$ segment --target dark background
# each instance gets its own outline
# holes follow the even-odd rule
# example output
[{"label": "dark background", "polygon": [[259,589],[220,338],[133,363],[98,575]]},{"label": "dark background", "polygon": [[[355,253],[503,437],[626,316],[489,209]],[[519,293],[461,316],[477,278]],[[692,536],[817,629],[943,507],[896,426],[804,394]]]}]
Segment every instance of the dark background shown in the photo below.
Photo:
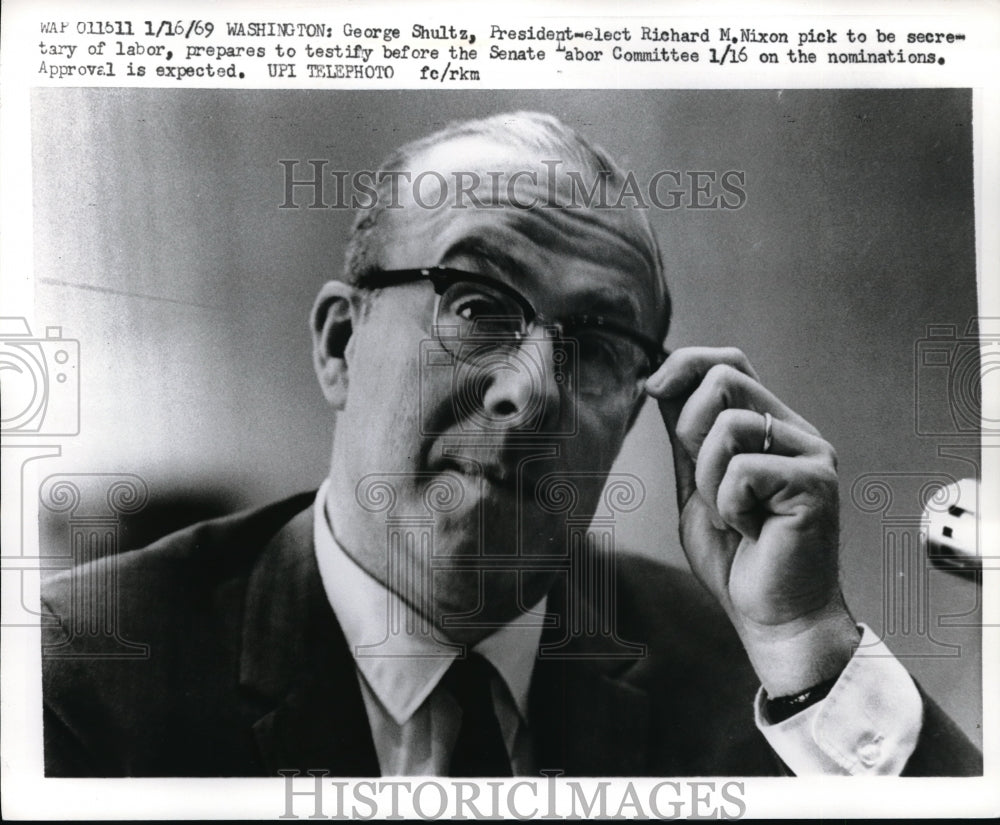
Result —
[{"label": "dark background", "polygon": [[[741,210],[650,210],[666,261],[676,312],[668,344],[738,345],[747,352],[767,386],[818,427],[839,452],[843,511],[842,552],[846,596],[858,618],[871,624],[976,742],[981,743],[981,662],[975,582],[930,570],[918,541],[919,488],[928,479],[976,475],[975,463],[939,455],[942,445],[956,443],[943,369],[922,367],[915,354],[929,324],[953,324],[959,341],[976,308],[971,92],[967,90],[666,91],[542,91],[414,92],[41,89],[33,95],[33,196],[37,319],[80,341],[81,431],[46,472],[137,473],[150,487],[149,506],[121,526],[121,546],[138,546],[186,522],[315,487],[326,473],[333,422],[312,375],[307,314],[320,283],[340,272],[350,213],[344,210],[279,210],[284,194],[281,159],[328,159],[327,169],[372,169],[395,146],[459,119],[516,109],[548,110],[605,147],[643,182],[659,170],[746,171],[747,202]],[[637,475],[646,487],[645,505],[616,523],[618,543],[680,564],[669,447],[654,407],[649,405],[627,443],[616,469]],[[864,474],[876,474],[893,496],[889,509],[851,489]],[[941,423],[936,434],[917,434],[915,405]],[[975,447],[958,451],[974,461]]]}]

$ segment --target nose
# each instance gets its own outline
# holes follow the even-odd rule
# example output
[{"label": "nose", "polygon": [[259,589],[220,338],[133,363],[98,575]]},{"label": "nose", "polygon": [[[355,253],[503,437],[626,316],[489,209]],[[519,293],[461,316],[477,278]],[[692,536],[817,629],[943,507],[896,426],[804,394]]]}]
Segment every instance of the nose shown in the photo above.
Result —
[{"label": "nose", "polygon": [[482,392],[482,409],[491,428],[540,432],[547,432],[559,420],[561,401],[560,384],[562,376],[557,366],[557,356],[553,340],[549,337],[533,336],[522,341],[519,347],[499,349],[479,366]]}]

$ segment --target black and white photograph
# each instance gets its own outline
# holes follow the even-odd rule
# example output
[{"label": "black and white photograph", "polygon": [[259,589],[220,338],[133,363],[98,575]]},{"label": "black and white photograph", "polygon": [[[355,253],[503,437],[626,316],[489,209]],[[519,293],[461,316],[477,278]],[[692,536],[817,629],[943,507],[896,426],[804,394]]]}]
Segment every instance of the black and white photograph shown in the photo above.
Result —
[{"label": "black and white photograph", "polygon": [[[4,551],[5,637],[31,627],[37,765],[42,780],[273,780],[271,816],[386,814],[394,781],[458,789],[458,809],[413,797],[417,817],[463,815],[482,817],[503,786],[507,815],[546,811],[539,797],[512,795],[517,779],[560,788],[569,800],[563,816],[745,817],[755,778],[780,777],[788,786],[835,777],[925,777],[983,781],[989,694],[991,551],[983,456],[997,441],[989,416],[1000,321],[982,308],[983,261],[981,99],[976,87],[650,88],[280,88],[95,86],[81,80],[33,87],[27,97],[31,184],[21,207],[30,230],[31,313],[2,312],[5,539],[37,535],[36,553]],[[528,48],[484,24],[477,48]],[[607,38],[604,51],[649,49]]]}]

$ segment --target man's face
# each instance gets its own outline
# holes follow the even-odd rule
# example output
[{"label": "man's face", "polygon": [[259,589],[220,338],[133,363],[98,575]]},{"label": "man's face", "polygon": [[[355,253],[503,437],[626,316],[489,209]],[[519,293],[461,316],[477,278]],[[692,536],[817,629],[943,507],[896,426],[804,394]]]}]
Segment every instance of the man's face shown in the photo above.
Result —
[{"label": "man's face", "polygon": [[[533,332],[519,348],[465,361],[456,360],[435,334],[437,296],[430,282],[419,280],[382,289],[356,318],[345,354],[348,380],[347,399],[337,418],[328,506],[338,540],[361,565],[412,603],[426,602],[428,585],[435,610],[466,612],[489,603],[478,619],[505,621],[514,604],[532,605],[544,592],[567,549],[567,529],[583,529],[595,511],[603,485],[632,419],[635,398],[619,386],[581,392],[571,364],[581,353],[560,350],[542,328]],[[548,320],[597,313],[652,338],[661,326],[662,303],[653,272],[640,251],[635,217],[626,210],[474,208],[470,197],[455,209],[454,172],[469,170],[481,174],[480,203],[494,201],[488,171],[503,172],[501,195],[506,196],[506,182],[518,169],[538,172],[537,188],[523,175],[517,185],[517,199],[546,198],[545,168],[508,148],[480,138],[461,138],[424,152],[410,171],[435,170],[449,182],[449,204],[437,209],[421,208],[401,186],[401,208],[387,211],[377,239],[377,259],[383,270],[445,266],[493,277],[519,290]],[[430,181],[423,191],[423,203],[435,203]],[[545,570],[538,565],[542,556],[555,557]]]}]

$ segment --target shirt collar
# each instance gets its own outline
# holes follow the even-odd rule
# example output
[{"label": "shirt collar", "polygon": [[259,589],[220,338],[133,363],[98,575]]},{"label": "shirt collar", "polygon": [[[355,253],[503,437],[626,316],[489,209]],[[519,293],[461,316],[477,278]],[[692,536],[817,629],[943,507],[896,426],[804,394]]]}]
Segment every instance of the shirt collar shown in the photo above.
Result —
[{"label": "shirt collar", "polygon": [[[340,624],[357,665],[370,688],[397,724],[404,725],[435,688],[461,649],[446,640],[405,602],[358,566],[345,552],[336,541],[326,513],[325,505],[329,483],[327,478],[319,489],[314,506],[314,546],[324,590]],[[539,603],[476,644],[473,649],[491,662],[504,681],[522,718],[526,721],[529,686],[540,639],[547,600],[544,596]],[[399,631],[389,633],[390,619]]]}]

